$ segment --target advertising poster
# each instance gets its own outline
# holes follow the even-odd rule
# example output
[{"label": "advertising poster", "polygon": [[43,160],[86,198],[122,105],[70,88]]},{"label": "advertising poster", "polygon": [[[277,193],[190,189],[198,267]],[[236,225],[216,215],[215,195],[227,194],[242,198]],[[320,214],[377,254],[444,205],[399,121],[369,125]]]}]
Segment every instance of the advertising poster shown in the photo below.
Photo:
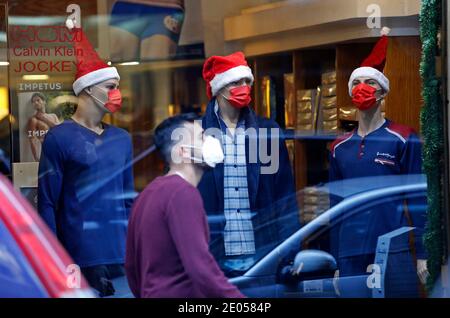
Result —
[{"label": "advertising poster", "polygon": [[110,56],[113,62],[141,61],[153,61],[173,59],[192,59],[204,57],[204,48],[202,35],[200,9],[200,1],[194,0],[187,1],[183,0],[145,0],[141,1],[129,0],[107,0],[108,22],[108,35]]},{"label": "advertising poster", "polygon": [[54,127],[72,115],[76,107],[77,100],[73,93],[68,91],[36,91],[34,92],[22,92],[18,93],[18,118],[19,134],[20,154],[21,162],[38,162],[40,158],[42,144],[49,129]]}]

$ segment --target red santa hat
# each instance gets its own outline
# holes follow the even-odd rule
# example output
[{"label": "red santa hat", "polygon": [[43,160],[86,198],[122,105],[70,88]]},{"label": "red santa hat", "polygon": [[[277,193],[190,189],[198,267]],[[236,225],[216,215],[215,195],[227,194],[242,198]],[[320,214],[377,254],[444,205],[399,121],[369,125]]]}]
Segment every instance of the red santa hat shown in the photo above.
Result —
[{"label": "red santa hat", "polygon": [[384,26],[381,31],[382,38],[378,41],[370,55],[367,57],[361,65],[361,67],[354,70],[352,74],[348,83],[349,93],[351,97],[352,95],[353,81],[359,77],[367,77],[377,81],[383,89],[387,92],[389,92],[390,88],[389,80],[383,73],[386,61],[386,56],[389,42],[388,40],[388,36],[390,29]]},{"label": "red santa hat", "polygon": [[207,59],[203,68],[203,77],[207,84],[207,94],[210,99],[218,94],[218,92],[227,85],[233,82],[246,78],[250,79],[253,85],[254,78],[251,70],[247,63],[245,56],[242,52],[236,52],[227,56],[213,56]]},{"label": "red santa hat", "polygon": [[74,40],[74,47],[76,52],[82,52],[82,54],[76,54],[77,66],[77,70],[73,87],[74,93],[78,96],[84,89],[88,87],[110,79],[115,79],[120,80],[120,77],[116,68],[110,66],[102,60],[100,58],[81,28],[75,28],[75,22],[68,18],[66,25],[68,29],[75,33]]}]

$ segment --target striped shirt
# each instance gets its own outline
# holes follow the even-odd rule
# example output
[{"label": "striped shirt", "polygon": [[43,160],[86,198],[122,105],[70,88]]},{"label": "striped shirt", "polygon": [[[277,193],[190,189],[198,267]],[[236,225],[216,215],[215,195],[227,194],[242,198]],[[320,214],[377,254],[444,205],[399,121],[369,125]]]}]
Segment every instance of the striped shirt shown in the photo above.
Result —
[{"label": "striped shirt", "polygon": [[215,110],[222,132],[222,143],[224,151],[224,211],[226,222],[224,233],[224,238],[225,252],[226,256],[252,255],[255,254],[255,240],[249,198],[247,176],[245,139],[245,125],[243,120],[240,120],[233,135],[219,115],[219,108],[216,101]]}]

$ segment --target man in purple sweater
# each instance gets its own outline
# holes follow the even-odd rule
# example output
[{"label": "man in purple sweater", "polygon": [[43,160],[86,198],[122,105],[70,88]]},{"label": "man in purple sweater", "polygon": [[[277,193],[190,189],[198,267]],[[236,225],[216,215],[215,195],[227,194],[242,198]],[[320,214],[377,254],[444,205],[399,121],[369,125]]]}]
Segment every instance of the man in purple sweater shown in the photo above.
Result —
[{"label": "man in purple sweater", "polygon": [[219,141],[211,137],[205,137],[198,117],[193,114],[184,114],[167,119],[156,128],[155,135],[155,144],[166,162],[170,167],[169,173],[154,180],[137,198],[133,207],[129,223],[128,231],[125,267],[130,288],[137,298],[234,298],[243,297],[236,287],[229,283],[209,251],[209,230],[201,196],[196,188],[206,168],[213,167],[223,160],[223,154]]}]

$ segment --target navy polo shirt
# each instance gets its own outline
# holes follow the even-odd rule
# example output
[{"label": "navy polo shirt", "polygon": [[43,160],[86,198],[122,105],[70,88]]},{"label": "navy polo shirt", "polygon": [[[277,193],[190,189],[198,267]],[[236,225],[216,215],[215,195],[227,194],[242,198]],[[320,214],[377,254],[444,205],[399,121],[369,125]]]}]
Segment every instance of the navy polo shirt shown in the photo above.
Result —
[{"label": "navy polo shirt", "polygon": [[[358,136],[357,129],[338,138],[331,146],[329,175],[330,181],[375,176],[413,174],[422,174],[422,164],[421,141],[415,132],[409,127],[386,120],[382,126],[364,137]],[[364,213],[360,213],[355,217],[342,221],[341,225],[333,230],[331,234],[331,251],[336,257],[344,274],[354,274],[366,272],[366,268],[373,261],[376,244],[379,236],[390,232],[404,226],[416,226],[416,256],[421,259],[426,257],[422,242],[423,230],[425,226],[426,216],[423,209],[415,211],[413,207],[427,202],[419,202],[415,199],[402,202],[396,200],[388,201],[369,209]],[[409,207],[408,212],[403,208],[404,204]],[[331,202],[335,203],[335,198],[331,197]]]},{"label": "navy polo shirt", "polygon": [[413,129],[403,125],[396,124],[389,120],[385,120],[387,121],[378,129],[364,137],[359,136],[356,129],[352,132],[345,135],[337,139],[333,144],[331,148],[330,169],[330,181],[371,176],[409,174],[422,174],[422,167],[421,141]]}]

